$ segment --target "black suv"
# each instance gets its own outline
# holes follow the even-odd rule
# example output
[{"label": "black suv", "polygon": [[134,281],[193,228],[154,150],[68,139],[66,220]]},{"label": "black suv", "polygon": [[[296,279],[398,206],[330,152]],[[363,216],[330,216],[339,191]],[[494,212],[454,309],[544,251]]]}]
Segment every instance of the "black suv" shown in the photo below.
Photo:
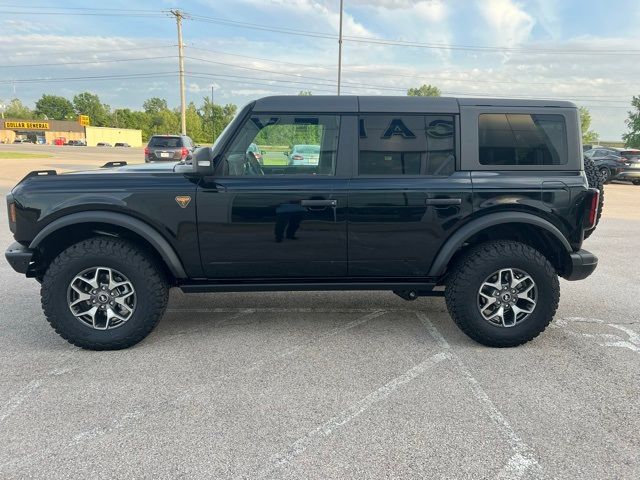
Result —
[{"label": "black suv", "polygon": [[[122,166],[124,162],[110,163],[98,170],[57,175],[55,171],[30,172],[8,195],[9,222],[16,241],[5,253],[14,270],[40,281],[44,314],[58,333],[72,343],[87,349],[119,349],[138,343],[153,329],[165,311],[170,286],[189,292],[332,290],[391,290],[409,301],[421,296],[444,296],[451,316],[466,334],[485,345],[503,347],[519,345],[536,337],[551,322],[559,302],[559,278],[581,280],[595,271],[597,258],[580,247],[597,223],[601,198],[598,172],[588,160],[583,163],[577,107],[569,102],[405,97],[283,96],[260,99],[244,107],[211,148],[200,148],[180,162]],[[319,145],[318,162],[291,165],[286,158],[294,145]],[[261,163],[249,147],[253,142],[265,150]]]},{"label": "black suv", "polygon": [[174,162],[184,160],[195,148],[194,144],[190,137],[183,135],[153,135],[144,150],[145,162],[166,161]]}]

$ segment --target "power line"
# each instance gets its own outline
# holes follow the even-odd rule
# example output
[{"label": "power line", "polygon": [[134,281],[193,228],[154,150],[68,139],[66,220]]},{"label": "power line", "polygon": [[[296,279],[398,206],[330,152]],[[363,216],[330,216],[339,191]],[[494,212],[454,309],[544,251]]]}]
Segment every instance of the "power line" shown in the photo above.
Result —
[{"label": "power line", "polygon": [[152,72],[132,74],[101,75],[91,76],[58,77],[46,77],[22,79],[0,80],[0,84],[6,84],[19,83],[23,84],[32,83],[39,83],[60,82],[82,80],[93,80],[116,79],[141,78],[148,78],[177,75],[178,71],[171,71],[169,72]]},{"label": "power line", "polygon": [[[541,54],[557,54],[564,55],[568,54],[591,55],[640,55],[640,49],[606,49],[597,50],[575,49],[550,49],[528,47],[485,46],[457,44],[431,43],[386,39],[375,37],[343,36],[343,40],[359,43],[383,44],[390,46],[399,46],[419,48],[452,50],[499,53],[503,52]],[[314,38],[320,38],[336,40],[339,36],[331,33],[295,29],[278,26],[270,26],[228,19],[191,14],[190,19],[192,20],[254,30],[260,30]]]},{"label": "power line", "polygon": [[139,61],[163,59],[171,59],[176,57],[175,55],[173,56],[165,56],[143,57],[136,58],[114,59],[102,59],[90,61],[66,62],[43,63],[39,64],[28,64],[6,65],[0,65],[0,68],[13,68],[32,67],[55,66],[80,65],[87,64],[112,63]]},{"label": "power line", "polygon": [[[281,72],[255,67],[248,67],[194,57],[188,56],[184,57],[188,59],[212,64],[247,70],[286,76],[299,79],[314,80],[324,82],[335,85],[337,84],[335,80],[319,77],[315,77]],[[361,87],[391,91],[406,92],[407,88],[403,87],[395,87],[384,85],[358,82],[348,81],[343,81],[342,84],[354,87]],[[572,95],[571,98],[627,98],[632,95],[590,95],[586,96],[578,95]],[[298,82],[313,85],[315,83],[307,82]]]},{"label": "power line", "polygon": [[145,9],[133,9],[111,8],[89,7],[75,7],[67,6],[63,7],[39,4],[35,5],[26,6],[23,4],[10,4],[2,3],[0,7],[19,8],[47,9],[66,10],[93,11],[112,11],[135,12],[148,12],[155,13],[159,10]]},{"label": "power line", "polygon": [[105,17],[103,16],[132,17],[163,17],[167,16],[163,12],[147,13],[140,13],[96,12],[67,12],[63,11],[57,12],[49,11],[45,12],[39,11],[3,11],[2,14],[19,15],[28,15],[32,16],[37,15],[44,15],[48,16],[53,15],[78,16],[98,16]]},{"label": "power line", "polygon": [[75,51],[53,52],[30,51],[26,52],[11,52],[11,55],[23,57],[21,56],[34,55],[39,56],[46,55],[50,56],[55,55],[63,56],[68,55],[75,55],[88,53],[93,54],[106,54],[120,52],[126,52],[144,50],[151,50],[155,49],[175,47],[177,44],[170,44],[168,45],[142,47],[134,47],[121,49],[99,50],[81,50]]},{"label": "power line", "polygon": [[[374,75],[378,76],[423,79],[428,78],[434,81],[444,81],[479,84],[496,84],[556,86],[559,82],[530,82],[514,80],[493,80],[471,79],[463,79],[452,77],[444,77],[434,76],[434,72],[418,72],[415,74],[406,74],[383,72],[376,70]],[[257,60],[272,63],[296,66],[300,68],[305,68],[335,71],[335,67],[331,67],[326,65],[317,65],[295,62],[290,62],[265,58],[226,52],[188,45],[190,49],[222,55]],[[372,73],[359,70],[359,66],[343,67],[344,70],[365,75]],[[622,85],[625,83],[617,82],[608,85]],[[573,79],[570,81],[574,86],[578,81]]]}]

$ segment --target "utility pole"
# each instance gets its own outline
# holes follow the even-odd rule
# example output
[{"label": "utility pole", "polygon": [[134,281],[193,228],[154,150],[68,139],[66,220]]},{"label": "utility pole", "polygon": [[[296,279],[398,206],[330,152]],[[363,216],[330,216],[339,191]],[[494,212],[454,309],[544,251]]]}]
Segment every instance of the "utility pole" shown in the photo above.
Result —
[{"label": "utility pole", "polygon": [[343,23],[343,0],[340,0],[340,5],[339,28],[339,38],[338,42],[339,44],[338,67],[337,93],[340,96],[341,84],[341,79],[342,57],[342,45],[343,41],[342,37]]},{"label": "utility pole", "polygon": [[181,109],[181,134],[186,136],[186,108],[185,91],[184,68],[184,47],[182,37],[182,20],[184,17],[182,12],[178,9],[169,11],[176,19],[177,24],[178,42],[179,66],[179,79],[180,87]]}]

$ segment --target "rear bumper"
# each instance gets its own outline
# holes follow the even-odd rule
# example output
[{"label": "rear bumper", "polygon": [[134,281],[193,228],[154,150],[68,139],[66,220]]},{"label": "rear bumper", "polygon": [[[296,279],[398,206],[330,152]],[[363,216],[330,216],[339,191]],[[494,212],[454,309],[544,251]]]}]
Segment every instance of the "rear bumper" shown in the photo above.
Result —
[{"label": "rear bumper", "polygon": [[34,251],[15,241],[5,252],[5,256],[8,262],[15,271],[22,274],[26,274],[28,271],[34,255]]},{"label": "rear bumper", "polygon": [[598,258],[590,252],[584,250],[580,250],[570,254],[571,262],[569,266],[569,270],[562,277],[571,281],[581,280],[589,276],[596,269],[598,262]]}]

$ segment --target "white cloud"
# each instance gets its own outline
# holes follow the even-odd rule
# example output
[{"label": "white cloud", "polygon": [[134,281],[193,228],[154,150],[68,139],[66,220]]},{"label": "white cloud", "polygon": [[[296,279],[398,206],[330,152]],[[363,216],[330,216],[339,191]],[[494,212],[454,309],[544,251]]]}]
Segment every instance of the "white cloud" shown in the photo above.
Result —
[{"label": "white cloud", "polygon": [[490,29],[488,33],[492,45],[505,46],[515,46],[528,39],[536,22],[534,18],[523,9],[521,5],[511,0],[481,0],[479,4],[480,11],[486,23]]}]

